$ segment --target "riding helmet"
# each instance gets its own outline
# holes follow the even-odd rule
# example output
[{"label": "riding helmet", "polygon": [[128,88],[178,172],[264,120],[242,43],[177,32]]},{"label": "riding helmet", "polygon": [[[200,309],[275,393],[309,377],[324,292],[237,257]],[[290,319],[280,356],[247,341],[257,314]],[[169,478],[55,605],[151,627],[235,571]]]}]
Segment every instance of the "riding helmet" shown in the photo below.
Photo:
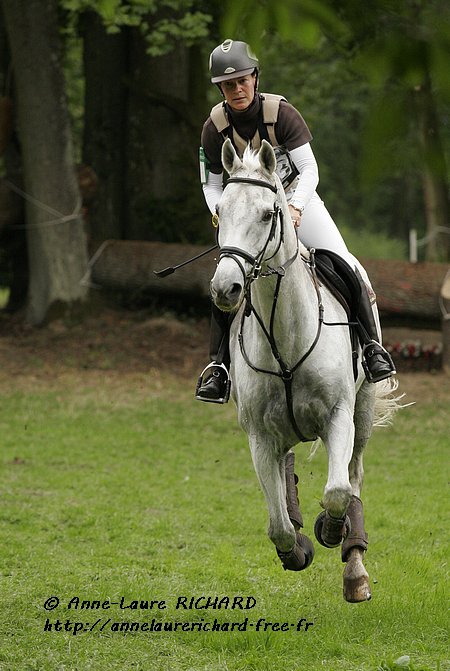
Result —
[{"label": "riding helmet", "polygon": [[248,44],[245,42],[226,39],[223,43],[218,46],[211,52],[209,62],[209,67],[211,75],[211,82],[217,84],[223,81],[240,77],[259,71],[259,62],[256,56],[252,52]]}]

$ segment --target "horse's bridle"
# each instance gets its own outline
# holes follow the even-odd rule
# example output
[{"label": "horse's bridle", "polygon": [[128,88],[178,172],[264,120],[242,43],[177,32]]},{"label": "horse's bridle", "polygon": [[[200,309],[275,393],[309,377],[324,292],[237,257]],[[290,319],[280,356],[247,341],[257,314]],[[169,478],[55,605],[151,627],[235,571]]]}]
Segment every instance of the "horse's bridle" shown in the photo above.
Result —
[{"label": "horse's bridle", "polygon": [[[303,442],[307,442],[316,438],[306,438],[299,429],[293,409],[293,399],[292,386],[294,373],[309,356],[315,347],[319,339],[323,322],[323,306],[315,268],[314,254],[315,250],[311,249],[309,266],[311,271],[311,275],[318,299],[318,325],[316,335],[310,347],[294,366],[288,367],[283,360],[278,350],[274,335],[274,324],[275,314],[281,282],[286,270],[297,258],[299,251],[298,239],[295,253],[283,265],[276,268],[268,267],[265,272],[261,274],[261,262],[269,260],[275,256],[280,248],[284,238],[284,222],[281,208],[275,203],[272,217],[271,230],[261,251],[255,256],[237,247],[227,246],[220,248],[219,261],[226,257],[232,258],[239,266],[244,277],[244,285],[245,307],[242,314],[241,325],[238,338],[242,355],[246,362],[254,371],[280,377],[284,383],[289,416],[294,430],[298,438]],[[243,329],[245,320],[250,314],[254,315],[266,337],[271,348],[274,357],[280,368],[280,372],[258,368],[250,360],[245,350],[243,338]],[[265,325],[262,319],[252,304],[251,295],[251,285],[256,278],[277,274],[277,280],[274,292],[269,330]],[[270,189],[273,193],[277,194],[277,187],[266,181],[248,178],[229,178],[226,184],[233,183],[246,183]],[[268,260],[264,258],[268,245],[275,235],[278,218],[280,218],[280,237],[275,251]],[[251,273],[247,274],[239,257],[250,263],[252,267]]]},{"label": "horse's bridle", "polygon": [[[229,246],[224,246],[220,248],[219,255],[219,261],[224,257],[232,258],[238,265],[244,277],[244,285],[246,286],[260,275],[262,262],[271,260],[278,252],[284,239],[284,220],[282,211],[279,205],[275,203],[272,213],[271,227],[263,248],[254,256],[245,250],[237,247]],[[277,195],[278,191],[277,186],[263,180],[248,178],[237,178],[228,178],[225,186],[231,183],[245,183],[267,188]],[[277,247],[272,255],[267,259],[264,258],[268,245],[275,236],[278,219],[280,220],[280,234]],[[251,273],[247,273],[243,265],[240,260],[240,257],[251,264]],[[295,255],[295,257],[298,253],[298,247]]]}]

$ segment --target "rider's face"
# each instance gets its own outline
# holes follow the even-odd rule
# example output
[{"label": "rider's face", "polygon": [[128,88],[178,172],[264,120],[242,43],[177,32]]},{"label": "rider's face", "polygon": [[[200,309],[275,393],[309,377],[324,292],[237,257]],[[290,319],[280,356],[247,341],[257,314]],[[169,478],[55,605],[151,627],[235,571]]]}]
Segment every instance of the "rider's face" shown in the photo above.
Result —
[{"label": "rider's face", "polygon": [[255,90],[256,74],[250,74],[243,77],[228,80],[221,83],[221,88],[226,101],[231,108],[236,111],[243,111],[249,107],[254,98]]}]

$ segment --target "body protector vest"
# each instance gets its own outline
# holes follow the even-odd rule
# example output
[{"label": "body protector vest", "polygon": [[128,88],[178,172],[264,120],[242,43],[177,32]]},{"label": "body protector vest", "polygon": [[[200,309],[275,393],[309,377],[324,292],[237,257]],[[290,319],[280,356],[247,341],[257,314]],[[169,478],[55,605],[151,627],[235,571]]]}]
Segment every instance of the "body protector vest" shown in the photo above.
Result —
[{"label": "body protector vest", "polygon": [[258,116],[257,130],[250,142],[239,135],[229,120],[224,103],[217,104],[211,109],[210,117],[217,131],[223,135],[224,139],[230,138],[238,154],[242,158],[244,152],[249,144],[253,150],[259,150],[263,138],[271,144],[275,153],[277,164],[276,171],[285,190],[291,187],[293,182],[298,175],[298,171],[291,159],[288,150],[277,141],[274,125],[277,121],[281,101],[287,102],[283,96],[265,93],[262,95],[262,112]]}]

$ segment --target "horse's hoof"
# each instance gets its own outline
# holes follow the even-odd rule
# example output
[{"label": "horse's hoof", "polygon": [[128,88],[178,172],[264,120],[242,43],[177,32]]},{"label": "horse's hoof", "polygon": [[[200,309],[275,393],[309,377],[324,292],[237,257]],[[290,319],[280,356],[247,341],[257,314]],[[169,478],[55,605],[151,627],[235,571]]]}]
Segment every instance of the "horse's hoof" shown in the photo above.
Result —
[{"label": "horse's hoof", "polygon": [[364,576],[357,578],[344,578],[344,585],[343,592],[344,598],[347,602],[356,603],[364,602],[370,600],[372,595],[371,595],[368,578]]},{"label": "horse's hoof", "polygon": [[314,527],[314,531],[316,538],[321,545],[328,548],[334,548],[341,544],[342,540],[345,539],[351,530],[351,525],[349,517],[347,515],[343,518],[334,518],[326,511],[322,511],[317,518]]},{"label": "horse's hoof", "polygon": [[282,552],[277,549],[277,553],[283,566],[284,570],[299,571],[303,570],[309,567],[313,560],[314,554],[314,546],[310,539],[306,535],[300,534],[297,530],[296,535],[296,541],[292,550],[286,553]]}]

